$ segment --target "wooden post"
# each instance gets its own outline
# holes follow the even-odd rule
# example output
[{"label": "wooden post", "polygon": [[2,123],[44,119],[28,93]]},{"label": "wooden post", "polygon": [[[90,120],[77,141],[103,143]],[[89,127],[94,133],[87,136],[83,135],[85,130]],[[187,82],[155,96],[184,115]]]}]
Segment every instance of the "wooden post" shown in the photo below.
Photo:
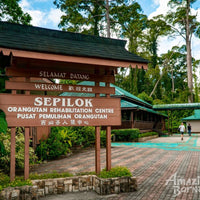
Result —
[{"label": "wooden post", "polygon": [[29,130],[30,130],[29,128],[25,128],[25,147],[24,162],[24,178],[26,181],[29,177]]},{"label": "wooden post", "polygon": [[107,126],[106,129],[106,169],[107,171],[111,170],[111,126]]},{"label": "wooden post", "polygon": [[[96,126],[95,129],[95,172],[98,174],[100,174],[101,169],[100,158],[100,126]],[[95,82],[95,86],[99,86],[99,82]],[[100,94],[95,94],[95,97],[100,97]]]},{"label": "wooden post", "polygon": [[131,128],[134,128],[134,114],[132,110],[131,113]]},{"label": "wooden post", "polygon": [[170,124],[169,119],[169,109],[168,111],[168,131],[170,134],[169,127],[169,122]]},{"label": "wooden post", "polygon": [[98,174],[100,174],[101,169],[100,160],[100,127],[98,126],[99,127],[95,127],[96,142],[95,147],[95,172]]},{"label": "wooden post", "polygon": [[173,121],[172,123],[173,117],[173,110],[171,110],[171,134],[173,134],[173,124],[172,126]]},{"label": "wooden post", "polygon": [[[17,128],[13,127],[11,129],[11,146],[10,161],[10,181],[14,181],[15,177],[15,153],[16,139],[15,137],[16,133],[16,129]],[[17,94],[17,91],[15,90],[10,91],[13,93],[11,94]]]},{"label": "wooden post", "polygon": [[16,128],[11,128],[11,146],[10,161],[10,181],[14,181],[15,177],[15,145],[16,141],[15,136],[16,132]]},{"label": "wooden post", "polygon": [[[29,177],[29,140],[30,128],[27,128],[26,126],[25,131],[25,146],[24,161],[24,178],[26,181]],[[26,95],[30,95],[30,91],[25,91],[25,93]],[[26,81],[28,81],[31,79],[27,78],[26,77]]]},{"label": "wooden post", "polygon": [[[106,169],[107,171],[111,170],[111,126],[107,126],[106,129]],[[106,86],[109,87],[110,87],[110,83],[106,83]],[[105,96],[108,98],[110,98],[110,95],[108,94]]]}]

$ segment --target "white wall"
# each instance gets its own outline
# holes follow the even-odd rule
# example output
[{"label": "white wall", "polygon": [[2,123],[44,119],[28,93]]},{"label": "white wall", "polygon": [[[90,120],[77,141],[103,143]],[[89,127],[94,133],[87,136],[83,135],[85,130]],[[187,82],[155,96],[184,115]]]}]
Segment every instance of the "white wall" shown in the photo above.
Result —
[{"label": "white wall", "polygon": [[200,120],[196,120],[194,121],[187,121],[187,124],[191,123],[190,124],[192,128],[191,129],[192,134],[193,133],[200,133]]}]

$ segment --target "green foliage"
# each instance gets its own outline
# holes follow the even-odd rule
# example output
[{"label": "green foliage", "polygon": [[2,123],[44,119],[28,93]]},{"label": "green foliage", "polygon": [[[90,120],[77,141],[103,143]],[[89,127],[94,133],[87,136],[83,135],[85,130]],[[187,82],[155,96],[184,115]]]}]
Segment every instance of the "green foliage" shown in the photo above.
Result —
[{"label": "green foliage", "polygon": [[29,180],[31,179],[25,180],[24,181],[24,177],[16,177],[14,181],[10,182],[10,177],[4,173],[0,171],[0,191],[7,187],[12,187],[21,186],[28,185],[32,185],[31,181]]},{"label": "green foliage", "polygon": [[[194,114],[194,111],[192,110],[174,110],[172,113],[170,110],[169,115],[169,120],[170,121],[166,120],[166,128],[168,128],[168,122],[169,124],[169,129],[171,130],[175,130],[173,131],[177,132],[177,130],[181,123],[182,122],[181,119],[189,116]],[[172,121],[172,125],[171,123]]]},{"label": "green foliage", "polygon": [[48,139],[44,140],[41,140],[39,145],[37,146],[36,153],[40,160],[49,160],[54,159],[62,155],[66,155],[70,150],[69,147],[71,147],[71,139],[67,132],[61,127],[61,129],[57,128],[59,127],[53,127],[50,135]]},{"label": "green foliage", "polygon": [[24,177],[22,176],[20,177],[16,177],[14,181],[8,184],[10,185],[7,186],[14,187],[28,185],[32,185],[32,183],[30,179],[24,180]]},{"label": "green foliage", "polygon": [[139,133],[139,129],[119,129],[117,130],[112,130],[111,132],[114,136],[115,134],[115,141],[130,141],[137,140],[140,132]]},{"label": "green foliage", "polygon": [[73,80],[61,79],[59,81],[60,84],[64,84],[77,85],[80,81]]},{"label": "green foliage", "polygon": [[156,132],[147,132],[145,133],[141,133],[139,134],[139,138],[150,136],[157,135],[159,134]]},{"label": "green foliage", "polygon": [[45,174],[41,174],[33,173],[35,174],[30,174],[29,178],[30,180],[45,179],[60,178],[71,177],[74,175],[68,172],[61,173],[55,172],[52,173]]},{"label": "green foliage", "polygon": [[[6,185],[8,185],[10,181],[10,180],[9,176],[0,171],[0,186],[2,186],[2,188]],[[1,188],[0,190],[1,192]]]},{"label": "green foliage", "polygon": [[143,92],[139,94],[138,97],[139,98],[151,104],[153,103],[153,98],[149,96],[144,92]]},{"label": "green foliage", "polygon": [[90,127],[84,126],[86,127],[66,127],[66,130],[72,134],[73,136],[72,146],[77,145],[83,145],[85,147],[91,146],[95,144],[95,129],[94,127]]},{"label": "green foliage", "polygon": [[146,27],[147,21],[147,16],[143,14],[141,6],[137,2],[133,1],[131,3],[124,1],[122,2],[124,3],[116,5],[118,4],[113,5],[111,9],[110,10],[110,14],[113,20],[110,20],[118,23],[121,27],[121,28],[120,32],[122,36],[128,38],[128,44],[129,44],[128,48],[130,52],[134,53],[138,53],[138,49],[140,44],[141,44],[141,39],[143,35],[143,31]]},{"label": "green foliage", "polygon": [[[7,125],[6,118],[4,112],[0,110],[0,133],[6,133],[7,131]],[[1,144],[1,140],[0,142]]]},{"label": "green foliage", "polygon": [[99,30],[101,26],[101,21],[104,16],[103,13],[105,8],[104,7],[104,1],[88,0],[89,1],[82,0],[76,1],[78,0],[54,0],[54,3],[58,8],[62,9],[60,10],[66,14],[61,17],[61,21],[59,25],[61,27],[65,30],[73,32],[81,32],[87,34],[99,35]]},{"label": "green foliage", "polygon": [[110,171],[106,171],[106,169],[103,169],[98,177],[103,178],[107,178],[122,177],[131,177],[132,175],[130,171],[127,167],[121,166],[115,166],[117,167],[113,167]]},{"label": "green foliage", "polygon": [[[41,140],[40,145],[37,146],[36,152],[38,156],[41,160],[50,160],[58,157],[62,155],[66,155],[70,151],[72,147],[76,146],[80,146],[80,145],[84,147],[94,146],[95,144],[95,131],[94,127],[52,127],[51,132],[49,138],[45,140]],[[102,145],[104,145],[104,139],[102,139]],[[103,134],[101,138],[104,138]]]},{"label": "green foliage", "polygon": [[23,24],[29,25],[31,20],[31,16],[27,13],[24,13],[19,5],[19,0],[0,0],[0,11],[1,9],[0,16],[0,20],[2,20],[14,23]]},{"label": "green foliage", "polygon": [[[0,147],[0,166],[3,171],[8,172],[9,172],[10,168],[10,155],[11,133],[9,129],[6,134],[1,133],[0,136],[0,142],[1,140]],[[24,138],[23,130],[22,128],[18,128],[17,130],[16,137],[16,150],[15,154],[16,164],[16,168],[21,169],[25,168],[24,167],[24,145],[25,147]],[[29,160],[30,164],[32,164],[37,160],[37,156],[34,153],[34,152],[33,148],[29,147],[29,154],[30,158]]]}]

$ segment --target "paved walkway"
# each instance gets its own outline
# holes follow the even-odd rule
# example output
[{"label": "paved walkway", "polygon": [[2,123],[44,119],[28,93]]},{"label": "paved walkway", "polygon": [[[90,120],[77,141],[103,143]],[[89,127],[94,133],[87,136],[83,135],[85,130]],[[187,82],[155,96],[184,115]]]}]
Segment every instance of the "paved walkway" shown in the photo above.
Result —
[{"label": "paved walkway", "polygon": [[[112,143],[112,166],[120,165],[129,167],[133,175],[137,177],[139,190],[137,192],[129,193],[125,193],[117,195],[105,196],[100,196],[92,192],[88,192],[72,194],[67,194],[47,197],[42,199],[62,200],[60,199],[77,200],[99,199],[128,200],[136,199],[139,200],[169,200],[174,199],[189,200],[193,199],[194,200],[200,199],[200,137],[195,136],[189,137],[185,137],[183,142],[180,141],[180,136],[168,137],[155,139],[144,143],[119,143]],[[59,172],[68,171],[74,173],[88,171],[94,171],[94,150],[87,150],[80,153],[71,156],[71,157],[60,160],[50,162],[41,165],[34,171],[40,173],[49,172],[54,170]],[[101,149],[101,167],[105,168],[105,149]],[[180,185],[180,183],[185,183],[185,185]]]}]

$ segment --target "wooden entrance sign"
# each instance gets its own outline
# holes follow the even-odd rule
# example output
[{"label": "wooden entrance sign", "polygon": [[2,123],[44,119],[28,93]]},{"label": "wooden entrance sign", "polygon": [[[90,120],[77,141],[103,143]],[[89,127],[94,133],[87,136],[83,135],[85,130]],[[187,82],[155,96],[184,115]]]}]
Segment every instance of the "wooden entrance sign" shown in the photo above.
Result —
[{"label": "wooden entrance sign", "polygon": [[[115,94],[115,88],[110,87],[110,83],[114,83],[114,75],[110,75],[111,73],[104,75],[98,73],[99,71],[95,74],[84,73],[80,72],[72,72],[55,69],[34,68],[34,69],[18,67],[10,67],[6,69],[6,75],[10,77],[25,77],[25,82],[6,81],[5,89],[10,89],[15,92],[14,97],[10,94],[0,94],[0,107],[5,113],[7,122],[9,127],[21,126],[25,127],[25,168],[24,175],[26,180],[29,176],[29,158],[28,154],[29,140],[29,133],[30,127],[62,126],[95,126],[96,141],[95,156],[95,167],[96,173],[100,173],[101,169],[100,160],[100,126],[107,126],[106,132],[107,132],[106,169],[111,170],[111,126],[117,126],[121,125],[121,112],[120,99],[110,98],[110,94]],[[30,82],[30,78],[62,79],[66,79],[84,81],[94,81],[96,86],[72,85],[48,83]],[[95,94],[95,97],[76,97],[36,95],[30,95],[30,91],[48,91]],[[12,173],[11,180],[14,180],[14,164],[15,160],[12,158],[11,175]],[[16,94],[17,89],[26,91],[24,95]],[[99,82],[106,82],[106,87],[99,86]],[[106,94],[106,97],[100,97],[100,94]],[[14,150],[12,150],[11,157],[13,158]],[[12,127],[12,132],[15,130]]]},{"label": "wooden entrance sign", "polygon": [[78,73],[69,72],[65,71],[65,72],[53,69],[54,70],[48,70],[50,69],[44,70],[38,69],[20,68],[8,67],[10,68],[6,68],[6,74],[7,76],[20,77],[36,77],[40,78],[59,79],[80,80],[81,81],[88,81],[107,82],[113,83],[115,82],[114,77],[113,75],[100,75],[96,74],[80,73],[82,72]]},{"label": "wooden entrance sign", "polygon": [[9,127],[20,126],[28,127],[47,126],[95,126],[120,125],[121,123],[120,115],[121,115],[120,103],[120,99],[103,98],[69,97],[46,96],[26,95],[17,95],[17,93],[13,99],[13,95],[9,94],[0,94],[0,107],[5,113],[7,122]]},{"label": "wooden entrance sign", "polygon": [[45,83],[38,83],[22,82],[18,82],[6,81],[5,88],[8,89],[22,90],[41,91],[50,91],[67,92],[86,93],[98,93],[96,92],[103,94],[115,94],[115,88],[113,87],[103,87],[79,85],[69,85],[63,84]]}]

